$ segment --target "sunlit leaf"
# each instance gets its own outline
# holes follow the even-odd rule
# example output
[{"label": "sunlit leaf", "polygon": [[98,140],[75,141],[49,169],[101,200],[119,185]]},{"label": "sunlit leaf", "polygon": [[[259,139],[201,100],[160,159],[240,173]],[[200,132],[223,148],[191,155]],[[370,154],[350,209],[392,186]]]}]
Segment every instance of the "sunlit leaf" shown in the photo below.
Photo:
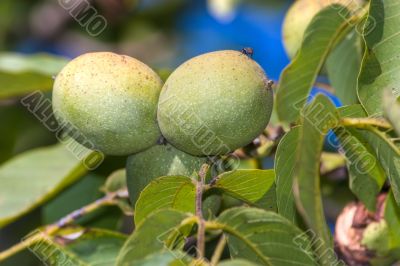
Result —
[{"label": "sunlit leaf", "polygon": [[190,212],[194,213],[195,209],[195,198],[196,186],[191,178],[183,176],[164,176],[166,177],[161,177],[154,180],[142,191],[136,203],[134,216],[136,225],[138,224],[150,214],[157,210],[164,209],[173,209],[185,212]]},{"label": "sunlit leaf", "polygon": [[259,200],[264,196],[274,183],[275,179],[275,174],[273,170],[262,170],[254,169],[250,170],[246,169],[242,169],[233,171],[230,172],[226,172],[220,175],[212,186],[212,188],[216,188],[223,191],[231,196],[249,203],[254,203]]},{"label": "sunlit leaf", "polygon": [[400,23],[400,6],[398,0],[371,0],[368,19],[366,24],[367,26],[364,35],[366,46],[365,52],[362,64],[361,72],[358,79],[358,91],[360,100],[367,111],[369,115],[382,115],[382,100],[383,90],[387,89],[392,90],[397,97],[400,95],[400,75],[399,60],[397,56],[400,46],[400,29],[398,26]]}]

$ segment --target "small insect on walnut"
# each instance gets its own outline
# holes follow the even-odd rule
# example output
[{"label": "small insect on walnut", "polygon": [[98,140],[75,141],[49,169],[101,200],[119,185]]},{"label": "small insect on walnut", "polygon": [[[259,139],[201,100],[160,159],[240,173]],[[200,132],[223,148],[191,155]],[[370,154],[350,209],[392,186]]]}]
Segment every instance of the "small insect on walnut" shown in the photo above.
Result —
[{"label": "small insect on walnut", "polygon": [[254,52],[253,48],[249,47],[244,47],[246,48],[241,49],[241,52],[246,55],[250,57],[251,59],[253,56]]}]

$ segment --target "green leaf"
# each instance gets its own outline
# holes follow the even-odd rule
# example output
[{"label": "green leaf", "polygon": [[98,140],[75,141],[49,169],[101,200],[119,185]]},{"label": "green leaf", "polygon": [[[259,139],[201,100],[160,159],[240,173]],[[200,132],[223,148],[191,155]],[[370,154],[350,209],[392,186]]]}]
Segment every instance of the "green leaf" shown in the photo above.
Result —
[{"label": "green leaf", "polygon": [[165,176],[153,180],[141,193],[136,203],[134,216],[136,226],[140,223],[150,214],[157,210],[164,209],[173,209],[181,211],[195,213],[195,208],[196,186],[191,178],[183,176]]},{"label": "green leaf", "polygon": [[125,243],[117,257],[117,266],[122,266],[131,265],[135,261],[143,259],[150,254],[165,250],[170,250],[167,242],[170,236],[175,234],[179,231],[179,227],[184,219],[190,217],[189,215],[175,210],[161,210],[150,215],[140,223],[134,232]]},{"label": "green leaf", "polygon": [[276,105],[279,118],[283,121],[288,122],[295,122],[299,117],[300,111],[306,102],[308,95],[316,80],[318,74],[329,53],[333,48],[338,40],[349,27],[347,12],[338,12],[338,9],[345,8],[339,5],[331,5],[318,13],[310,23],[305,33],[302,45],[300,50],[292,62],[285,69],[282,73],[280,79],[276,97]]},{"label": "green leaf", "polygon": [[[4,226],[30,211],[34,208],[42,204],[51,198],[64,188],[79,179],[86,171],[83,163],[76,158],[72,152],[62,145],[57,145],[33,150],[21,154],[6,162],[0,166],[0,227]],[[85,154],[88,154],[86,149],[82,147],[82,150],[86,150]]]},{"label": "green leaf", "polygon": [[154,265],[161,266],[181,266],[190,265],[190,261],[192,261],[191,257],[184,253],[185,252],[173,251],[163,251],[161,252],[152,254],[145,258],[141,260],[132,262],[130,265],[135,266],[156,266]]},{"label": "green leaf", "polygon": [[1,134],[0,143],[0,163],[2,163],[11,157],[12,157],[16,143],[18,138],[18,134],[21,129],[20,127],[15,125],[18,120],[18,125],[22,124],[25,125],[26,123],[20,107],[18,106],[12,105],[10,106],[0,106],[0,130]]},{"label": "green leaf", "polygon": [[[374,211],[376,206],[376,197],[379,193],[386,179],[385,175],[370,146],[362,136],[353,129],[344,127],[340,127],[334,130],[341,143],[341,147],[346,156],[349,173],[349,178],[350,188],[355,195],[360,199],[369,210]],[[341,118],[365,118],[367,115],[361,104],[357,104],[339,108],[338,110]]]},{"label": "green leaf", "polygon": [[275,159],[276,185],[276,192],[278,213],[292,222],[297,223],[299,218],[296,210],[296,206],[294,197],[293,192],[293,186],[294,174],[296,159],[296,150],[297,142],[299,138],[301,127],[295,127],[290,130],[281,140],[277,148]]},{"label": "green leaf", "polygon": [[[2,103],[0,107],[0,122],[1,120],[0,129],[1,134],[0,145],[0,164],[7,160],[20,153],[31,149],[54,144],[56,141],[56,136],[54,131],[52,132],[40,122],[44,120],[39,121],[31,112],[27,112],[27,108],[21,104],[21,102],[13,100],[3,101],[0,100]],[[42,99],[44,100],[48,98],[46,94]],[[46,121],[48,122],[53,119],[49,119]],[[51,105],[50,107],[47,111],[51,110]]]},{"label": "green leaf", "polygon": [[400,30],[398,26],[400,23],[400,7],[397,0],[371,0],[368,19],[366,25],[368,25],[367,30],[364,34],[364,39],[366,44],[366,48],[358,81],[358,92],[360,100],[369,115],[382,115],[382,100],[383,90],[387,89],[392,90],[397,97],[400,95],[400,70],[397,55],[400,48]]},{"label": "green leaf", "polygon": [[362,105],[358,104],[353,104],[355,105],[351,105],[340,107],[337,109],[341,118],[363,118],[367,116],[367,115]]},{"label": "green leaf", "polygon": [[27,55],[15,53],[0,53],[0,71],[12,73],[31,72],[39,73],[48,76],[56,75],[65,65],[68,61],[68,59],[48,54],[41,54]]},{"label": "green leaf", "polygon": [[387,223],[389,228],[390,242],[390,248],[392,249],[396,248],[400,248],[400,209],[396,203],[392,192],[389,192],[386,199],[385,203],[384,218],[385,219]]},{"label": "green leaf", "polygon": [[376,158],[371,149],[364,139],[355,131],[350,128],[338,127],[334,131],[341,144],[341,147],[345,154],[349,171],[349,178],[350,188],[355,195],[359,198],[370,211],[375,211],[376,203],[376,198],[380,191],[386,179],[385,173]]},{"label": "green leaf", "polygon": [[239,259],[235,259],[233,260],[228,260],[222,261],[222,262],[217,265],[219,266],[256,266],[260,264],[256,264],[247,260]]},{"label": "green leaf", "polygon": [[266,211],[260,209],[244,207],[230,209],[222,213],[219,218],[215,221],[217,228],[221,228],[226,235],[230,253],[233,258],[241,258],[265,265],[271,265],[275,266],[282,265],[316,265],[311,250],[311,244],[305,233],[300,230],[287,220],[275,213]]},{"label": "green leaf", "polygon": [[277,212],[277,204],[276,187],[276,183],[272,184],[269,190],[258,200],[253,204],[254,206],[255,207],[270,211]]},{"label": "green leaf", "polygon": [[319,254],[320,261],[328,262],[334,258],[331,235],[325,219],[322,202],[320,184],[320,160],[324,139],[329,129],[337,126],[339,119],[336,109],[330,100],[319,93],[315,98],[313,102],[305,107],[302,113],[301,121],[303,125],[300,130],[295,156],[294,185],[294,193],[298,210],[312,231],[320,238],[321,246],[316,250]]},{"label": "green leaf", "polygon": [[383,104],[385,117],[390,121],[394,128],[398,136],[400,136],[400,102],[390,90],[385,90],[383,98]]},{"label": "green leaf", "polygon": [[275,174],[273,170],[262,170],[254,169],[250,170],[246,169],[242,169],[223,173],[217,177],[216,181],[211,187],[221,190],[227,194],[231,196],[246,202],[250,203],[254,203],[261,199],[268,191],[274,183],[275,179]]},{"label": "green leaf", "polygon": [[358,103],[357,86],[357,80],[361,63],[363,49],[361,37],[357,31],[354,28],[335,49],[330,54],[326,62],[326,67],[330,82],[334,89],[336,94],[344,105]]},{"label": "green leaf", "polygon": [[75,241],[68,243],[66,247],[72,252],[77,255],[80,259],[84,261],[90,265],[96,265],[103,264],[114,265],[117,256],[119,251],[123,245],[127,238],[126,236],[116,232],[108,231],[99,229],[95,229],[91,228]]},{"label": "green leaf", "polygon": [[114,265],[118,252],[126,240],[126,236],[116,232],[100,229],[93,228],[89,229],[79,227],[77,228],[66,228],[62,229],[54,236],[47,236],[39,232],[34,232],[38,235],[33,236],[35,240],[29,247],[29,250],[35,254],[40,260],[51,265],[77,265],[84,266],[107,265]]},{"label": "green leaf", "polygon": [[31,92],[39,90],[44,91],[50,90],[52,87],[53,81],[51,77],[46,76],[42,74],[24,73],[17,74],[13,73],[6,73],[0,72],[0,79],[1,83],[0,88],[0,99],[5,99],[15,97],[22,96]]},{"label": "green leaf", "polygon": [[52,76],[56,75],[68,61],[65,58],[57,57],[45,54],[25,55],[14,53],[0,53],[0,78],[1,82],[0,86],[0,99],[2,99],[19,96],[38,90],[46,91],[51,89],[53,83]]},{"label": "green leaf", "polygon": [[361,134],[365,139],[372,149],[376,157],[382,166],[385,172],[387,177],[389,178],[393,193],[397,203],[400,207],[400,149],[393,144],[388,138],[385,134],[373,128],[368,129],[370,130],[360,130]]}]

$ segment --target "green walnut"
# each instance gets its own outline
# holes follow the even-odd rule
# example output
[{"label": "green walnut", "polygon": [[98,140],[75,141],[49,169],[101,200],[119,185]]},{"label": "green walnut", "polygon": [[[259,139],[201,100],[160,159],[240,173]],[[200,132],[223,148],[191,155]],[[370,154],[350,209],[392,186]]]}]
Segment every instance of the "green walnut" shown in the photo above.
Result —
[{"label": "green walnut", "polygon": [[307,27],[315,15],[322,9],[326,7],[331,4],[341,4],[349,9],[354,12],[360,9],[364,5],[364,0],[296,0],[293,4],[289,9],[285,17],[283,25],[283,40],[285,49],[289,57],[292,58],[296,55],[297,52],[300,48],[303,38],[305,32]]},{"label": "green walnut", "polygon": [[207,162],[207,158],[193,156],[179,150],[168,144],[164,145],[156,145],[146,150],[128,157],[126,166],[127,176],[127,183],[131,202],[134,205],[139,196],[140,192],[154,179],[161,176],[178,175],[182,175],[191,176],[194,172],[198,172],[203,164]]},{"label": "green walnut", "polygon": [[53,108],[56,117],[60,124],[65,124],[68,133],[80,143],[90,148],[99,150],[108,155],[129,155],[153,146],[161,135],[156,120],[158,98],[162,87],[162,81],[155,72],[142,62],[128,56],[105,52],[83,54],[67,64],[57,76],[54,84],[53,95]]},{"label": "green walnut", "polygon": [[227,50],[208,53],[195,57],[179,66],[168,78],[161,91],[158,109],[158,121],[163,136],[175,147],[185,152],[198,156],[226,154],[249,143],[264,130],[269,121],[273,104],[273,95],[270,82],[267,78],[262,68],[248,56],[240,52]]}]

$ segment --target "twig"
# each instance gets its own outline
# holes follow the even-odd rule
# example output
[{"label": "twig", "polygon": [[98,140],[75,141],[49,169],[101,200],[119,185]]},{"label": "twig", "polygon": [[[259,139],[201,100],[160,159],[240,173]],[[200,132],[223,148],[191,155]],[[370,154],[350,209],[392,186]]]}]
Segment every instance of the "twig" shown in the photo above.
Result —
[{"label": "twig", "polygon": [[124,198],[128,197],[127,189],[122,189],[117,191],[109,193],[103,197],[77,210],[76,210],[62,218],[53,224],[46,226],[45,231],[46,235],[51,235],[60,229],[64,227],[73,223],[80,218],[104,206],[114,205],[117,198]]},{"label": "twig", "polygon": [[43,230],[39,233],[30,236],[19,243],[0,253],[0,262],[3,261],[9,257],[14,255],[27,248],[35,242],[48,236],[54,235],[57,231],[64,227],[73,223],[78,219],[85,215],[89,214],[103,206],[114,205],[116,199],[121,198],[127,198],[128,194],[127,189],[122,189],[117,191],[109,193],[103,197],[67,215],[56,222],[52,224],[45,226]]},{"label": "twig", "polygon": [[226,238],[224,234],[222,234],[220,239],[217,245],[213,255],[211,259],[211,266],[216,266],[218,263],[221,257],[225,247],[226,243]]},{"label": "twig", "polygon": [[202,212],[202,201],[203,189],[205,182],[205,177],[208,170],[209,166],[208,164],[203,164],[199,172],[199,179],[196,185],[196,216],[198,217],[199,221],[198,227],[197,242],[197,258],[201,260],[204,257],[205,253],[205,223]]}]

